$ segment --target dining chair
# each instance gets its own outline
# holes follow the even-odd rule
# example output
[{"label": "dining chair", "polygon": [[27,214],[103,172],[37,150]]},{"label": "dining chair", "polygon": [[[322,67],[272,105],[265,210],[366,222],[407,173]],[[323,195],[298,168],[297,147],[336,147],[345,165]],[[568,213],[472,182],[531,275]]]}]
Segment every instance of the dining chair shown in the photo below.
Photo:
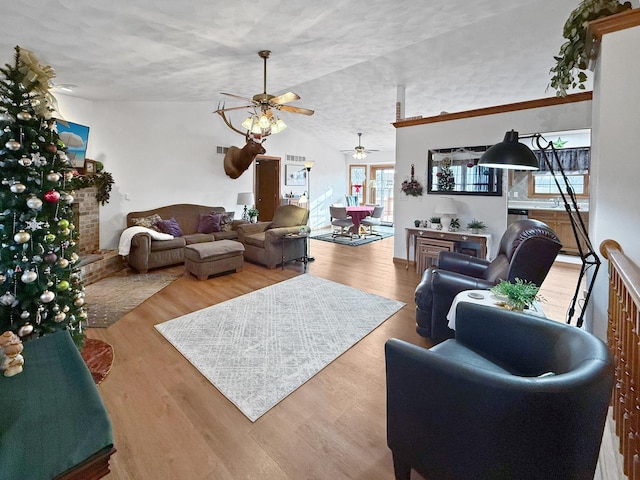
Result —
[{"label": "dining chair", "polygon": [[345,197],[347,206],[357,206],[358,204],[358,197],[355,195],[346,195]]},{"label": "dining chair", "polygon": [[374,231],[372,227],[381,225],[381,218],[383,214],[384,207],[380,205],[376,205],[373,210],[370,216],[366,217],[359,223],[365,227],[368,227],[368,231],[367,235],[382,236],[380,233]]},{"label": "dining chair", "polygon": [[[352,236],[348,231],[354,225],[351,217],[347,214],[346,207],[342,206],[341,207],[332,205],[330,206],[331,226],[340,228],[340,232],[333,231],[332,234],[333,237],[340,236]],[[345,228],[347,231],[345,234]]]}]

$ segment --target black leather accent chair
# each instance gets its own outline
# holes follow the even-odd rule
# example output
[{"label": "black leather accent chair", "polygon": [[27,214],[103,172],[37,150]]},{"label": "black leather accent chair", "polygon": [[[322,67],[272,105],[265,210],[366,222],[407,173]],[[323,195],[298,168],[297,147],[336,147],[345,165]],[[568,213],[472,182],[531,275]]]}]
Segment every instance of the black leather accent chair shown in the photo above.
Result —
[{"label": "black leather accent chair", "polygon": [[387,340],[385,347],[387,390],[387,443],[392,452],[396,480],[409,480],[412,468],[429,480],[506,480],[593,479],[595,471],[614,379],[613,361],[605,344],[598,338],[576,327],[551,320],[488,306],[464,302],[457,307],[455,339],[450,339],[428,349],[396,339]]},{"label": "black leather accent chair", "polygon": [[448,328],[446,316],[455,297],[461,291],[475,289],[489,289],[502,280],[514,282],[516,278],[532,282],[540,286],[548,273],[562,245],[555,233],[544,223],[531,219],[516,221],[508,227],[501,239],[498,254],[493,261],[459,253],[446,251],[440,252],[437,268],[428,268],[423,274],[422,279],[415,291],[416,315],[416,330],[421,336],[429,338],[436,342],[453,337],[453,331]]}]

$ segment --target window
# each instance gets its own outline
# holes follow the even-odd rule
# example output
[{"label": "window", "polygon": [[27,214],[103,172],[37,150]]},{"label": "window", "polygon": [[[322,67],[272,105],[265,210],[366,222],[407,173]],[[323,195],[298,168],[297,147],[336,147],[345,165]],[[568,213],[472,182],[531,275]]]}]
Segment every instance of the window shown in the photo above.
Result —
[{"label": "window", "polygon": [[[561,195],[552,175],[548,173],[530,173],[529,178],[529,197],[553,197]],[[578,198],[584,198],[588,197],[588,174],[584,173],[566,174],[569,184]],[[563,193],[566,193],[566,187],[561,176],[558,176],[558,182],[562,189]]]}]

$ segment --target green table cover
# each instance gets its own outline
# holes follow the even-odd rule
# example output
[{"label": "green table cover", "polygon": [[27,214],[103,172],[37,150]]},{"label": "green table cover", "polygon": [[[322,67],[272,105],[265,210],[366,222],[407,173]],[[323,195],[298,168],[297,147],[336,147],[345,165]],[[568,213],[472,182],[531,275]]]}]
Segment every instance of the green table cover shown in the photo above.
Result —
[{"label": "green table cover", "polygon": [[114,445],[110,420],[91,375],[67,330],[25,342],[23,355],[25,359],[24,372],[9,378],[0,375],[0,477],[4,480],[48,480],[74,467],[105,448]]}]

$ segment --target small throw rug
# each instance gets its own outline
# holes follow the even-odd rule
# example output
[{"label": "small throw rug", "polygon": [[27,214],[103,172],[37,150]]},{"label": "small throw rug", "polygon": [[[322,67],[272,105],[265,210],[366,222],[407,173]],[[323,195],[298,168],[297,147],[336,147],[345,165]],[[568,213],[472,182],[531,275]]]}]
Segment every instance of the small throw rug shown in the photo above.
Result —
[{"label": "small throw rug", "polygon": [[154,327],[246,416],[253,422],[312,377],[400,309],[404,303],[361,291],[338,283],[305,274],[160,324]]},{"label": "small throw rug", "polygon": [[85,299],[88,312],[87,327],[96,328],[107,328],[150,297],[170,284],[178,278],[178,274],[149,273],[145,274],[133,274],[125,269],[111,276],[98,281],[85,287]]}]

